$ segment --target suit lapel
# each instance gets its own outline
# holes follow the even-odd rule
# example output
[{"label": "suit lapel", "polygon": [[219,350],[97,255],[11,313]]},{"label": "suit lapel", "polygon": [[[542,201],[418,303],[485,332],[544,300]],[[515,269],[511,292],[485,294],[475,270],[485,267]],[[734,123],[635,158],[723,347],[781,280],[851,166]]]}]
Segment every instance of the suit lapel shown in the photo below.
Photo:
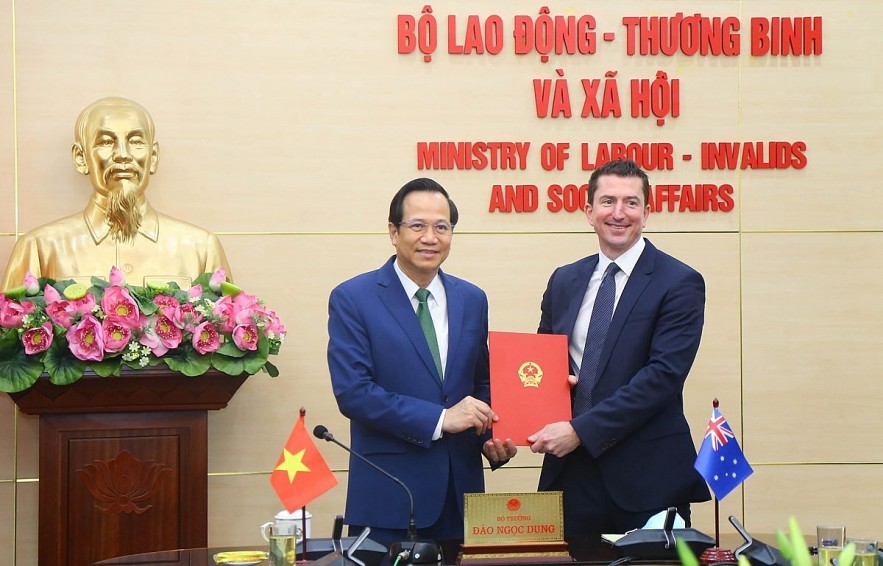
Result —
[{"label": "suit lapel", "polygon": [[417,354],[430,374],[440,387],[442,382],[438,375],[432,355],[409,298],[406,294],[392,264],[394,257],[381,268],[378,274],[379,298],[411,342]]},{"label": "suit lapel", "polygon": [[[562,317],[560,327],[553,326],[553,333],[573,336],[576,322],[591,276],[598,262],[598,254],[586,258],[578,267],[570,280],[563,282],[564,286],[562,296],[569,298]],[[577,362],[568,354],[570,371],[576,375]]]},{"label": "suit lapel", "polygon": [[[454,279],[447,277],[440,269],[440,274],[445,290],[447,304],[448,326],[448,338],[447,359],[444,371],[446,376],[460,375],[454,366],[457,360],[463,359],[458,354],[460,343],[460,335],[464,325],[465,307],[462,299],[458,282]],[[447,379],[439,382],[443,386],[447,382]]]},{"label": "suit lapel", "polygon": [[560,333],[572,336],[578,315],[590,281],[591,275],[597,266],[598,260],[598,254],[591,256],[574,271],[573,278],[565,283],[564,295],[568,297],[568,303],[563,321],[563,326],[560,330]]}]

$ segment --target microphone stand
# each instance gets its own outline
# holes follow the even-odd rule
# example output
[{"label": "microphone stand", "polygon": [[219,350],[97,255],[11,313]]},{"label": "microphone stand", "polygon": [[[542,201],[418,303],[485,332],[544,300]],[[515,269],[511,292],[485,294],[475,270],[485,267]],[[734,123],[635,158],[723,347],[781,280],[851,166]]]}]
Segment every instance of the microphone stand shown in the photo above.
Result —
[{"label": "microphone stand", "polygon": [[390,545],[389,551],[390,557],[394,560],[400,560],[402,564],[427,563],[436,563],[440,552],[438,544],[433,541],[418,541],[416,523],[414,513],[414,502],[410,489],[399,479],[361,455],[335,439],[327,428],[318,424],[313,431],[314,436],[337,445],[358,458],[382,474],[400,485],[406,493],[409,499],[409,511],[408,540],[403,542],[395,542]]}]

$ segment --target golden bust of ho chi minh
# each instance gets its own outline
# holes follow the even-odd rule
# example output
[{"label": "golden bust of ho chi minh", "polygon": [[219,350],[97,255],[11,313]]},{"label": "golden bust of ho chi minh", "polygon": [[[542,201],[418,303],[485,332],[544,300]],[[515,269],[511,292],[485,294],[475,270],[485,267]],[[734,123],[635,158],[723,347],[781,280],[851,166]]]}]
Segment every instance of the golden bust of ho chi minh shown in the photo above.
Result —
[{"label": "golden bust of ho chi minh", "polygon": [[119,266],[130,284],[143,285],[150,281],[177,282],[183,287],[200,274],[223,267],[230,278],[230,271],[223,248],[215,235],[203,229],[160,213],[151,207],[145,194],[150,178],[158,169],[159,151],[153,120],[145,109],[133,101],[121,98],[103,98],[91,104],[81,112],[76,123],[72,157],[75,169],[90,179],[94,191],[84,211],[34,229],[20,238],[13,249],[0,290],[21,285],[28,270],[36,277],[46,276],[57,280],[72,279],[87,283],[93,275],[107,279],[111,266]]}]

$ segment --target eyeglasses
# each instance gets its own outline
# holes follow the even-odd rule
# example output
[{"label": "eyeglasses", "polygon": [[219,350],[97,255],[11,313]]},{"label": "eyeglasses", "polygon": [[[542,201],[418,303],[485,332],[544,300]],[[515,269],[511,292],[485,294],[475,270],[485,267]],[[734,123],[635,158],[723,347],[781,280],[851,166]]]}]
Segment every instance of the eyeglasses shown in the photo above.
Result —
[{"label": "eyeglasses", "polygon": [[436,235],[447,235],[451,233],[456,226],[445,221],[440,221],[430,224],[418,218],[398,223],[399,226],[405,225],[412,231],[416,233],[424,233],[430,226]]}]

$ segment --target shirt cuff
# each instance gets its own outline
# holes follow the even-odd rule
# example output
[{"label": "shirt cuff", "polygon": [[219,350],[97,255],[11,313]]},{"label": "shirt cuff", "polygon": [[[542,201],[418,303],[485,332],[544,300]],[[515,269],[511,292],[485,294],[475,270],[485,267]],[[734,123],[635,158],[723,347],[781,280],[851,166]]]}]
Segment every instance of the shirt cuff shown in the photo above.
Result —
[{"label": "shirt cuff", "polygon": [[434,432],[432,438],[433,441],[437,440],[441,438],[443,433],[442,431],[442,427],[444,419],[446,413],[446,409],[443,409],[440,416]]}]

